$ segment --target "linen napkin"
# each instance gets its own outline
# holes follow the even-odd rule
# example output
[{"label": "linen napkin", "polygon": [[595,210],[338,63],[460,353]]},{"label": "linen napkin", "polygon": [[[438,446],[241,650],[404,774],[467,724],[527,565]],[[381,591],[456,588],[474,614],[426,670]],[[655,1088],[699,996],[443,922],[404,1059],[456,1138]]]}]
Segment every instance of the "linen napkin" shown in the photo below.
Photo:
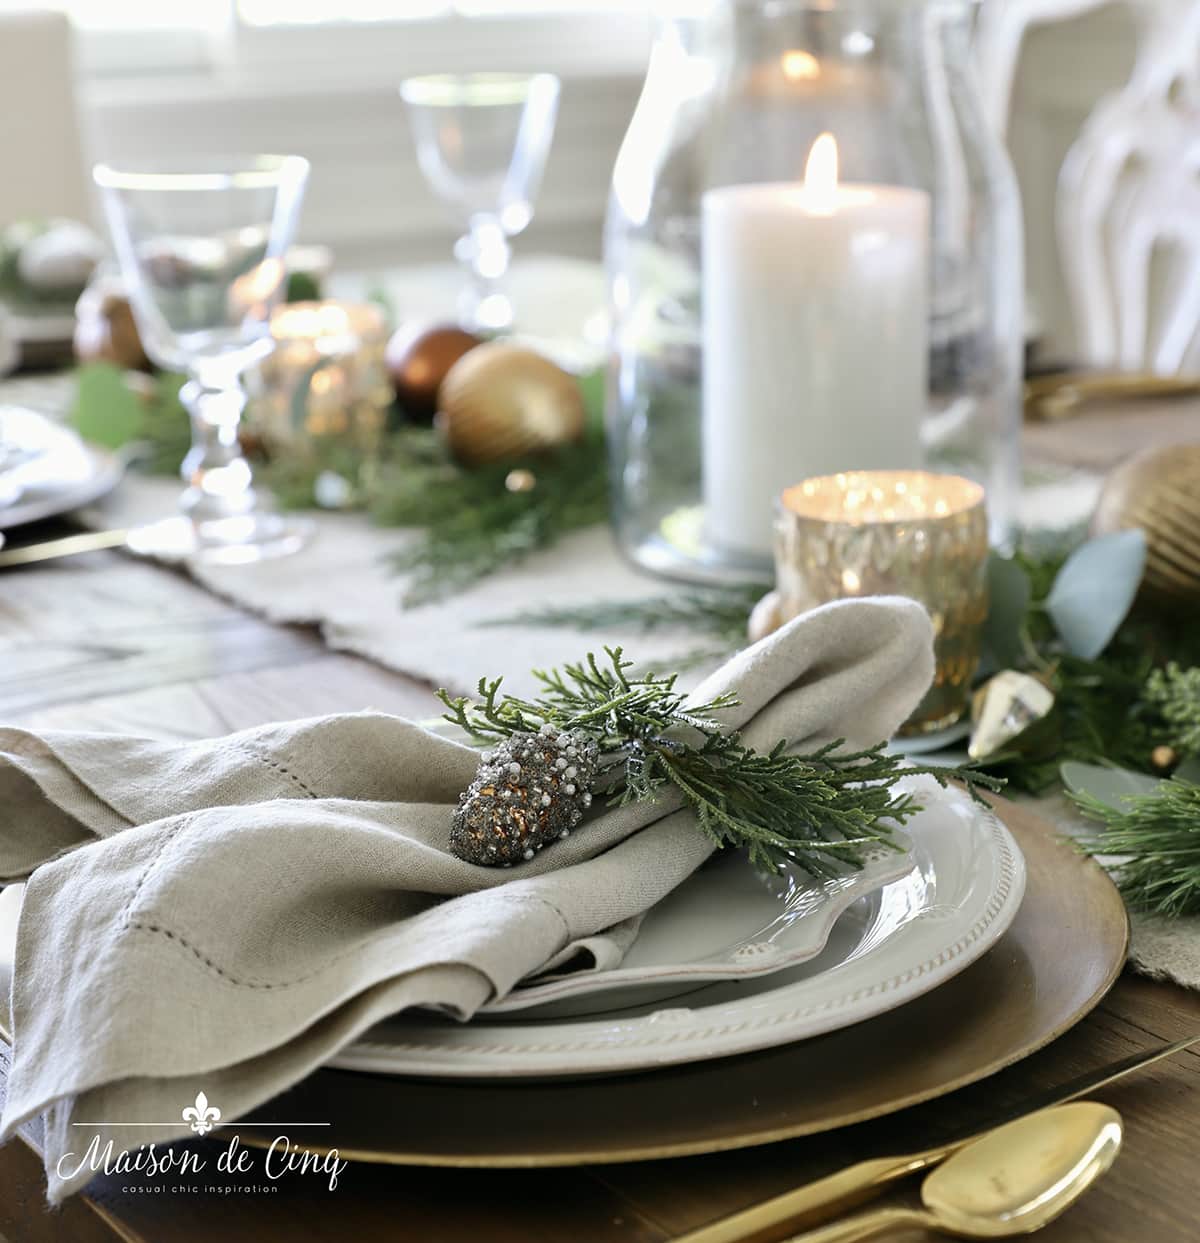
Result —
[{"label": "linen napkin", "polygon": [[[453,857],[448,847],[452,810],[477,769],[477,752],[398,718],[368,712],[270,725],[215,740],[181,744],[98,734],[0,729],[0,879],[29,878],[18,933],[11,998],[14,1056],[0,1138],[42,1113],[49,1198],[55,1202],[87,1183],[91,1170],[58,1172],[59,1157],[81,1149],[80,1133],[120,1150],[189,1134],[180,1112],[203,1090],[233,1120],[310,1073],[376,1021],[410,1007],[433,1007],[464,1019],[526,977],[589,947],[611,930],[615,959],[633,921],[693,872],[713,850],[677,796],[596,813],[570,837],[513,869],[481,868]],[[733,690],[741,705],[723,715],[753,746],[768,748],[784,737],[806,747],[843,737],[855,748],[885,740],[917,704],[932,675],[931,625],[919,605],[897,598],[836,603],[808,614],[731,660],[694,692],[695,701]]]}]

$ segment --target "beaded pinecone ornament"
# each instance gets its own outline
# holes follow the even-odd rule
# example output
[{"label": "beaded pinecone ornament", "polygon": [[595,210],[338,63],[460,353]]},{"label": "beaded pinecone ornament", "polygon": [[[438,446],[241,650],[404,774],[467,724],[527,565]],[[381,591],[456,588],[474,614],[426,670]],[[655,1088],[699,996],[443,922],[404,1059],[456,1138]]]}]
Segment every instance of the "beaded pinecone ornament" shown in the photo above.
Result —
[{"label": "beaded pinecone ornament", "polygon": [[482,755],[479,771],[454,812],[450,841],[455,856],[482,866],[507,866],[530,859],[548,843],[568,836],[590,805],[599,757],[597,744],[580,731],[562,731],[547,723],[537,733],[517,732]]}]

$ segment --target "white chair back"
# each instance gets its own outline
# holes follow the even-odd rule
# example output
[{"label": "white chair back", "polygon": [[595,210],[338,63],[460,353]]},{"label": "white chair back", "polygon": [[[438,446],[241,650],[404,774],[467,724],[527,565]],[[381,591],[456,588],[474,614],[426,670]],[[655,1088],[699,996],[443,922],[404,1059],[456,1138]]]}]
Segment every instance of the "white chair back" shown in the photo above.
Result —
[{"label": "white chair back", "polygon": [[1174,374],[1196,365],[1200,324],[1200,0],[1154,0],[1130,83],[1098,105],[1064,163],[1060,178],[1058,204],[1059,244],[1082,360],[1096,366]]},{"label": "white chair back", "polygon": [[71,26],[65,15],[49,12],[0,13],[0,169],[0,227],[23,217],[63,216],[86,221],[91,220],[90,179],[84,162],[74,81]]},{"label": "white chair back", "polygon": [[1075,18],[1103,6],[1110,0],[981,0],[975,25],[974,48],[984,108],[997,133],[1004,137],[1007,133],[1014,81],[1022,46],[1027,33],[1036,26]]}]

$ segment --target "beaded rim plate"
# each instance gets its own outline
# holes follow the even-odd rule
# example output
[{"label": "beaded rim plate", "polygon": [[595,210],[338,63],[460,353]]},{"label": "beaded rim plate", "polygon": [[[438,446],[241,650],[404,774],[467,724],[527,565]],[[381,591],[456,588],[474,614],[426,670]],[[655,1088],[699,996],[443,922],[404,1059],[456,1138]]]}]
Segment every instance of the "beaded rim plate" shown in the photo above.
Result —
[{"label": "beaded rim plate", "polygon": [[588,1019],[527,1016],[461,1024],[432,1015],[408,1015],[385,1021],[329,1062],[330,1067],[387,1074],[444,1078],[541,1077],[593,1075],[653,1068],[756,1051],[834,1031],[895,1008],[942,984],[971,964],[1002,936],[1016,915],[1024,891],[1025,863],[1010,833],[995,815],[956,789],[942,791],[930,778],[910,782],[919,789],[926,808],[908,823],[913,865],[906,875],[850,909],[836,925],[824,950],[804,964],[762,979],[706,985],[668,1008],[649,1006],[611,1010]]}]

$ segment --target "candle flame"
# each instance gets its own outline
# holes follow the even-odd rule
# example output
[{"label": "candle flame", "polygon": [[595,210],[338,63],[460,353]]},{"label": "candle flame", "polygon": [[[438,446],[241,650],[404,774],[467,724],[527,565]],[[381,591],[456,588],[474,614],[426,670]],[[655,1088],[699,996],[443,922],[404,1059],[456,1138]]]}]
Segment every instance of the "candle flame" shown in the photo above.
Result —
[{"label": "candle flame", "polygon": [[823,214],[832,213],[835,204],[838,181],[838,150],[836,141],[831,133],[822,133],[814,143],[806,164],[804,178],[805,195],[811,210]]},{"label": "candle flame", "polygon": [[820,77],[820,64],[817,58],[807,51],[795,48],[784,53],[782,57],[782,67],[784,75],[791,81],[812,80]]}]

